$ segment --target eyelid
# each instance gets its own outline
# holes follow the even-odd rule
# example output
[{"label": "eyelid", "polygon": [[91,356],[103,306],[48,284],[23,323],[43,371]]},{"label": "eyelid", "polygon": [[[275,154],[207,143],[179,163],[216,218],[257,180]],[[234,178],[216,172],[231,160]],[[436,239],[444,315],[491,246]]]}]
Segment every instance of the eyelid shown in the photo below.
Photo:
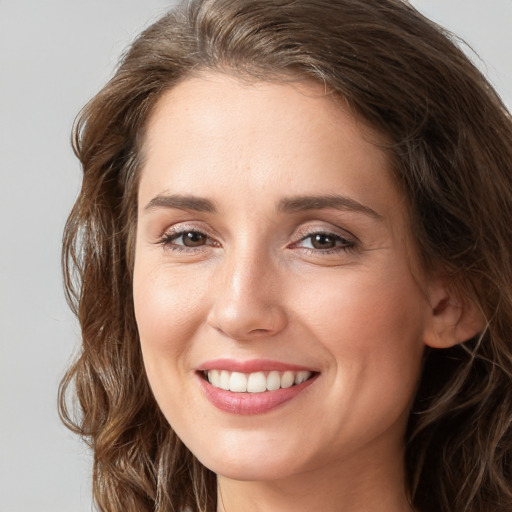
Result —
[{"label": "eyelid", "polygon": [[304,226],[300,226],[296,232],[294,237],[298,241],[313,235],[318,234],[326,234],[337,237],[341,238],[349,242],[355,243],[359,243],[359,239],[355,235],[349,231],[347,229],[335,226],[335,227],[322,226],[317,224],[311,224]]},{"label": "eyelid", "polygon": [[178,234],[191,231],[201,233],[207,236],[212,238],[216,238],[216,236],[208,226],[204,223],[200,221],[195,222],[193,221],[184,221],[180,222],[177,222],[171,225],[167,226],[161,231],[160,236]]},{"label": "eyelid", "polygon": [[[295,241],[288,246],[290,249],[299,251],[306,256],[315,258],[316,261],[319,258],[330,258],[334,257],[339,258],[343,255],[358,249],[359,245],[359,241],[357,237],[345,229],[337,227],[314,224],[302,225],[295,231],[294,239]],[[314,247],[314,243],[312,239],[315,235],[326,235],[334,240],[334,247]],[[304,243],[311,238],[310,248]]]},{"label": "eyelid", "polygon": [[[301,238],[296,242],[292,244],[292,248],[300,248],[312,251],[316,251],[322,253],[328,253],[334,251],[344,250],[355,247],[355,242],[343,236],[333,233],[324,231],[322,232],[314,232],[307,235]],[[302,243],[316,236],[317,235],[324,235],[330,238],[339,243],[340,244],[336,246],[331,248],[324,248],[304,247],[300,245]]]},{"label": "eyelid", "polygon": [[[157,239],[156,244],[166,247],[172,246],[174,249],[181,248],[181,250],[190,250],[194,251],[201,250],[202,247],[220,246],[216,236],[212,234],[211,230],[206,228],[205,226],[187,222],[178,223],[171,226],[164,230]],[[173,241],[190,232],[195,232],[204,235],[210,243],[207,243],[201,246],[193,247],[189,247],[182,244],[173,244]]]}]

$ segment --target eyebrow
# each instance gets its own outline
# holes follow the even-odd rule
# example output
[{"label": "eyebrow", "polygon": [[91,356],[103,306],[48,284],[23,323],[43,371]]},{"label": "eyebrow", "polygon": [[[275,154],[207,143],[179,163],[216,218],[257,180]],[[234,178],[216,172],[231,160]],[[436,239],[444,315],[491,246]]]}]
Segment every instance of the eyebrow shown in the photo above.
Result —
[{"label": "eyebrow", "polygon": [[299,196],[281,199],[278,205],[278,210],[282,212],[297,212],[309,210],[316,210],[330,208],[345,211],[353,211],[364,214],[378,220],[382,220],[384,217],[372,209],[348,197],[336,195],[326,195],[324,196]]},{"label": "eyebrow", "polygon": [[[345,211],[353,211],[364,214],[378,220],[382,220],[383,216],[370,208],[348,197],[336,195],[326,195],[324,196],[297,196],[284,198],[279,201],[277,209],[279,212],[290,213],[312,210],[317,210],[330,208]],[[161,194],[153,198],[144,208],[146,211],[158,208],[163,208],[187,210],[200,212],[215,213],[217,209],[214,202],[208,199],[190,195],[181,195],[175,194],[169,195]]]},{"label": "eyebrow", "polygon": [[194,196],[182,195],[172,194],[174,195],[158,195],[151,200],[144,208],[146,211],[158,208],[171,208],[185,210],[190,210],[194,211],[212,213],[216,212],[215,204],[211,200]]}]

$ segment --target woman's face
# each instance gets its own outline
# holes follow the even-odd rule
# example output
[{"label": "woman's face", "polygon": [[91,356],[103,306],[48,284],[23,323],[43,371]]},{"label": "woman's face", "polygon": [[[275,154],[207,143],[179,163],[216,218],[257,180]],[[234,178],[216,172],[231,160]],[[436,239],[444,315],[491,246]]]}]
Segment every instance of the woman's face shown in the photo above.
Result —
[{"label": "woman's face", "polygon": [[429,286],[421,272],[411,272],[416,258],[406,243],[408,232],[404,203],[392,180],[386,155],[370,141],[377,138],[315,84],[244,83],[224,75],[209,74],[187,80],[163,95],[150,120],[144,146],[146,160],[141,174],[134,279],[135,310],[147,376],[157,401],[173,429],[204,465],[224,476],[237,479],[266,480],[350,464],[352,468],[400,460],[405,426],[420,372],[423,349],[431,312],[427,297]]}]

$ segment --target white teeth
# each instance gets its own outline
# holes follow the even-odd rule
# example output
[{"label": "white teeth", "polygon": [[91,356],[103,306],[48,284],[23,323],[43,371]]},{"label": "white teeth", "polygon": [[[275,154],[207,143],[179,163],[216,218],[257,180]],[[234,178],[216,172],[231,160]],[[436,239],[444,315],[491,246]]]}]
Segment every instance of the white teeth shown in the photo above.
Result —
[{"label": "white teeth", "polygon": [[260,393],[266,391],[267,387],[267,378],[263,372],[257,372],[255,373],[251,373],[248,378],[247,383],[247,391],[251,393]]},{"label": "white teeth", "polygon": [[208,373],[208,379],[211,384],[216,387],[220,387],[220,374],[219,370],[213,370],[209,372]]},{"label": "white teeth", "polygon": [[280,375],[278,371],[272,371],[268,374],[267,379],[267,390],[271,391],[279,389],[281,386],[281,379]]},{"label": "white teeth", "polygon": [[295,379],[295,377],[294,373],[290,371],[286,371],[281,378],[281,388],[287,388],[291,387],[294,383]]},{"label": "white teeth", "polygon": [[229,382],[229,390],[233,392],[247,392],[247,382],[248,380],[245,374],[237,372],[232,372]]},{"label": "white teeth", "polygon": [[228,371],[224,370],[220,372],[220,378],[219,387],[224,390],[229,390],[230,374]]},{"label": "white teeth", "polygon": [[296,374],[294,383],[297,385],[308,380],[311,375],[311,372],[307,371],[301,371]]},{"label": "white teeth", "polygon": [[282,388],[290,388],[291,386],[300,384],[306,381],[312,376],[312,372],[308,371],[297,371],[299,372],[286,371],[282,373],[278,371],[262,372],[254,372],[249,374],[245,374],[240,372],[230,372],[226,370],[214,370],[206,371],[208,381],[215,387],[234,392],[238,392],[261,393],[267,391],[273,391]]}]

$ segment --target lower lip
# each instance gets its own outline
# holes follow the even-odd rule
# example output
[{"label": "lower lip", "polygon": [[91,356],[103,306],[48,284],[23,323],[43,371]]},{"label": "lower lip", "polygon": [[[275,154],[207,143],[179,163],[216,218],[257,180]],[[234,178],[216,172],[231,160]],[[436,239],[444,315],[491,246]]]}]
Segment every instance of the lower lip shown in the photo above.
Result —
[{"label": "lower lip", "polygon": [[198,376],[202,390],[209,401],[217,408],[225,412],[241,415],[253,415],[265,413],[278,407],[288,402],[293,399],[313,383],[319,374],[300,384],[287,388],[259,393],[237,393],[214,387],[202,377]]}]

